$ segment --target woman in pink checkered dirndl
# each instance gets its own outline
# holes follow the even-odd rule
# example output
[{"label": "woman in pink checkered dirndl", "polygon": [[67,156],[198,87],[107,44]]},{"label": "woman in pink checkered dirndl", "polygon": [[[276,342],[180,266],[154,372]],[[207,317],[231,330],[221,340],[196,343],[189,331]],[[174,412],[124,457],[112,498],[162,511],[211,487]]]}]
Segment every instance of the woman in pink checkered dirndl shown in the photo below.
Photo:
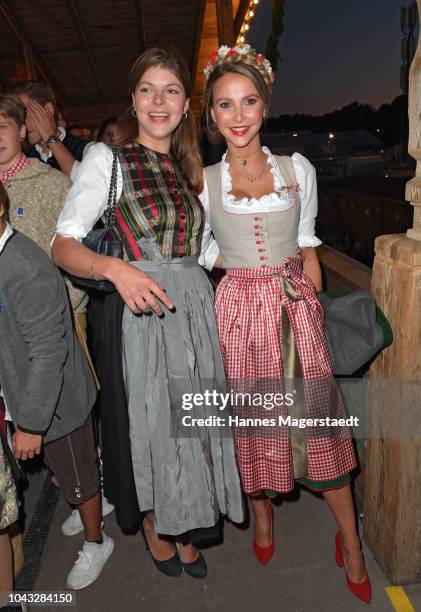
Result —
[{"label": "woman in pink checkered dirndl", "polygon": [[[272,72],[269,62],[247,45],[232,48],[222,47],[211,57],[205,71],[204,111],[208,130],[225,138],[228,148],[220,163],[205,168],[206,185],[201,199],[210,216],[211,227],[220,252],[214,266],[227,269],[216,292],[216,309],[222,354],[231,397],[230,422],[233,426],[237,461],[244,491],[250,498],[255,518],[254,551],[259,561],[265,565],[274,553],[272,496],[291,491],[297,481],[313,490],[321,491],[333,512],[339,526],[338,545],[343,544],[348,577],[367,590],[368,579],[360,549],[350,487],[350,472],[357,466],[350,431],[337,422],[347,416],[344,405],[335,385],[325,336],[323,311],[315,292],[321,289],[321,272],[315,248],[321,243],[314,233],[317,210],[317,190],[315,169],[301,154],[280,157],[261,146],[259,131],[270,105]],[[325,419],[316,427],[310,426],[316,419]]]}]

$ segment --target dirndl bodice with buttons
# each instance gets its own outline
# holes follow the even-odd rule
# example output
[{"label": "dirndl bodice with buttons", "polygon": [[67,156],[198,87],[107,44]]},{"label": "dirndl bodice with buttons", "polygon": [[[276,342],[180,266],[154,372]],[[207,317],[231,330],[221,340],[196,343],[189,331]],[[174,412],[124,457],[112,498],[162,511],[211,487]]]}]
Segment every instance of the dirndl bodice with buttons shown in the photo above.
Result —
[{"label": "dirndl bodice with buttons", "polygon": [[[267,153],[274,177],[274,193],[255,199],[237,201],[230,191],[231,183],[227,177],[228,167],[224,161],[205,170],[212,229],[226,273],[216,291],[216,309],[221,349],[226,375],[231,389],[254,393],[258,392],[279,393],[299,381],[299,398],[292,407],[278,410],[275,415],[302,418],[345,417],[344,405],[334,385],[328,349],[323,330],[323,312],[310,279],[304,272],[298,253],[299,247],[320,245],[317,238],[310,236],[299,239],[302,186],[298,183],[291,158],[273,156]],[[357,465],[349,430],[343,428],[318,430],[314,435],[298,434],[285,427],[253,427],[249,429],[234,426],[237,463],[245,493],[254,494],[267,489],[278,492],[286,492],[293,489],[297,480],[319,490],[335,488],[348,482],[350,471]],[[233,408],[233,413],[241,417],[272,417],[275,413],[250,406]]]}]

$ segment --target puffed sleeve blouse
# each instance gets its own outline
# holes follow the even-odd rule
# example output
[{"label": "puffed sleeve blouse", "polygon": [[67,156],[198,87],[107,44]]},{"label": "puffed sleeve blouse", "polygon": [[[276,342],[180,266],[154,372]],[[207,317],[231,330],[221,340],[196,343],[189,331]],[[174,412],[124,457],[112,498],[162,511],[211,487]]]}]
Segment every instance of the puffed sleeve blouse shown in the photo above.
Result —
[{"label": "puffed sleeve blouse", "polygon": [[[90,148],[83,160],[76,169],[72,186],[69,192],[57,223],[56,233],[80,241],[87,235],[102,216],[106,208],[110,184],[113,159],[112,151],[103,143],[97,143]],[[211,235],[208,210],[203,210],[204,223],[200,249],[199,264],[211,270],[219,251]],[[123,190],[123,178],[121,168],[118,163],[117,170],[117,201],[120,200]]]},{"label": "puffed sleeve blouse", "polygon": [[[281,192],[281,187],[286,184],[275,158],[267,147],[262,147],[262,151],[267,155],[267,160],[274,178],[274,189],[273,193],[265,195],[260,198],[243,198],[237,201],[232,193],[232,182],[225,153],[221,161],[221,189],[222,207],[227,212],[235,214],[253,214],[265,212],[275,212],[286,210],[291,204],[291,200]],[[298,153],[294,153],[291,157],[293,164],[299,189],[300,205],[300,216],[298,228],[298,247],[303,248],[320,246],[321,240],[315,236],[315,221],[317,214],[318,206],[316,172],[314,167],[305,157]],[[205,187],[200,197],[205,209],[209,211],[209,197],[208,188],[205,181]]]}]

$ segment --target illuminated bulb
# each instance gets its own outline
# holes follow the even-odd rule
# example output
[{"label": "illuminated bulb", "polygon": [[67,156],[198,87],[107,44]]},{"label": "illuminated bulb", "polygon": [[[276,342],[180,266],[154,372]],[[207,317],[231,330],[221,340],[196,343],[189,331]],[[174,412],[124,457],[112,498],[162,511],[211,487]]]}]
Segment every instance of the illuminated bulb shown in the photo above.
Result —
[{"label": "illuminated bulb", "polygon": [[248,25],[250,24],[245,24],[244,28],[246,32],[247,31],[248,31],[250,26]]},{"label": "illuminated bulb", "polygon": [[260,0],[253,0],[255,5],[257,5],[259,1]]},{"label": "illuminated bulb", "polygon": [[240,42],[243,43],[244,43],[245,39],[245,37],[244,36],[240,36]]},{"label": "illuminated bulb", "polygon": [[298,137],[298,134],[297,133],[293,133],[293,137]]},{"label": "illuminated bulb", "polygon": [[254,11],[252,10],[250,10],[249,15],[250,18],[253,18],[254,16]]}]

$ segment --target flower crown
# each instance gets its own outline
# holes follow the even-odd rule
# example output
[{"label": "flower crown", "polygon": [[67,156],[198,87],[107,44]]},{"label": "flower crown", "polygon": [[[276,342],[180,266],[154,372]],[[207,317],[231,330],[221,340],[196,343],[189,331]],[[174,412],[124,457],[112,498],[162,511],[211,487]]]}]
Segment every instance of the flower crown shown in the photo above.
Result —
[{"label": "flower crown", "polygon": [[205,79],[208,80],[216,65],[221,64],[227,58],[233,56],[238,56],[240,60],[242,56],[247,56],[252,59],[263,68],[267,75],[267,80],[270,85],[273,81],[274,77],[271,65],[268,59],[265,58],[262,54],[258,53],[248,44],[244,44],[234,47],[230,47],[223,45],[213,53],[209,59],[207,64],[204,69]]}]

